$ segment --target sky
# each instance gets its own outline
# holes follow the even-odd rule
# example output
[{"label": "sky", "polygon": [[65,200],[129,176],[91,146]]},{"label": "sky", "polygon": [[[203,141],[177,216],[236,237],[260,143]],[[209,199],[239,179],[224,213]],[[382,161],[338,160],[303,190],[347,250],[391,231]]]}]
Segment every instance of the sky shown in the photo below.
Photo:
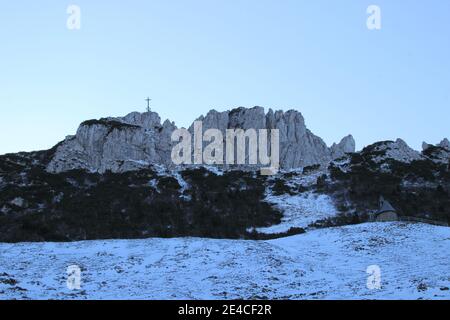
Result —
[{"label": "sky", "polygon": [[[355,137],[358,149],[377,141],[401,138],[416,149],[420,149],[422,142],[437,143],[450,135],[450,0],[354,0],[350,1],[320,0],[136,0],[124,1],[76,0],[66,1],[60,0],[12,1],[0,0],[0,153],[48,149],[74,132],[83,120],[111,116],[122,116],[134,111],[145,111],[145,97],[152,97],[152,110],[158,112],[164,122],[167,117],[179,126],[187,126],[199,116],[211,109],[222,111],[241,106],[247,107],[258,106],[280,110],[296,109],[304,115],[308,128],[330,145],[350,133]],[[369,30],[366,26],[368,5],[377,5],[381,11],[381,30]],[[80,30],[67,29],[68,5],[77,5],[80,9]]]}]

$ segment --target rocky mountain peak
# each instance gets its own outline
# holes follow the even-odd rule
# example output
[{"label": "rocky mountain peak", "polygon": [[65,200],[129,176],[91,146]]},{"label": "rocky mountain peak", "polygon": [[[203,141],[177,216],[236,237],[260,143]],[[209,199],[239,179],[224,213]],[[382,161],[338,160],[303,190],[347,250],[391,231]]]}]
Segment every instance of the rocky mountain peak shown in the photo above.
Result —
[{"label": "rocky mountain peak", "polygon": [[422,146],[423,148],[422,154],[429,159],[437,163],[445,163],[445,164],[449,163],[450,157],[450,143],[448,139],[444,138],[439,144],[435,145],[429,144],[425,142],[424,141]]},{"label": "rocky mountain peak", "polygon": [[110,170],[114,172],[134,170],[147,166],[152,163],[170,165],[170,156],[172,143],[170,138],[171,134],[177,127],[172,123],[166,120],[162,125],[159,115],[153,112],[140,113],[134,112],[122,117],[114,117],[85,121],[80,125],[75,136],[66,138],[58,147],[53,158],[47,167],[49,172],[61,172],[73,169],[82,169],[101,173]]},{"label": "rocky mountain peak", "polygon": [[450,141],[446,138],[444,138],[439,144],[440,147],[445,148],[450,150]]},{"label": "rocky mountain peak", "polygon": [[[166,120],[162,125],[159,115],[154,112],[133,112],[123,117],[112,117],[86,121],[81,124],[75,136],[69,136],[57,147],[54,155],[46,169],[51,172],[61,172],[73,169],[83,169],[96,172],[104,172],[108,170],[115,172],[134,170],[156,164],[172,168],[171,151],[174,144],[171,140],[171,134],[177,128],[173,122]],[[203,122],[203,131],[213,128],[225,132],[226,129],[278,129],[280,134],[280,166],[284,169],[297,168],[317,164],[325,164],[333,159],[346,153],[355,151],[355,143],[352,136],[347,136],[338,143],[329,148],[321,138],[315,135],[306,127],[304,118],[301,113],[295,110],[283,111],[274,111],[270,109],[266,114],[264,108],[258,106],[251,108],[238,107],[229,111],[219,112],[211,109],[205,116],[200,116],[197,120]],[[193,124],[189,130],[193,133]]]},{"label": "rocky mountain peak", "polygon": [[444,138],[440,143],[436,145],[430,144],[426,142],[424,142],[422,143],[422,147],[423,151],[425,151],[429,148],[434,146],[436,147],[445,148],[450,150],[450,141],[446,138]]},{"label": "rocky mountain peak", "polygon": [[[234,129],[238,128],[245,129],[278,129],[280,141],[280,168],[289,169],[303,167],[318,164],[323,164],[327,163],[335,157],[340,157],[346,153],[355,151],[355,143],[352,136],[345,137],[339,144],[335,144],[332,148],[328,148],[324,141],[307,129],[304,118],[301,113],[295,110],[283,111],[279,110],[274,112],[271,108],[266,114],[263,107],[256,106],[252,108],[239,107],[230,111],[218,112],[214,110],[209,111],[206,116],[202,116],[197,119],[203,122],[203,132],[209,129],[213,128],[221,130],[225,134],[225,129]],[[189,130],[193,133],[193,125]]]},{"label": "rocky mountain peak", "polygon": [[383,162],[387,159],[392,159],[401,162],[405,163],[409,163],[413,161],[418,160],[424,159],[423,155],[422,155],[417,151],[408,146],[408,145],[405,141],[401,139],[397,139],[396,141],[383,141],[375,143],[363,149],[363,153],[375,155],[374,156],[373,160],[378,163]]},{"label": "rocky mountain peak", "polygon": [[122,118],[116,118],[118,121],[128,123],[134,125],[140,126],[140,127],[148,129],[153,128],[160,125],[161,124],[161,120],[157,112],[149,112],[141,113],[137,112],[133,112],[129,114]]},{"label": "rocky mountain peak", "polygon": [[335,143],[331,146],[331,150],[333,159],[337,159],[343,156],[347,153],[350,153],[355,152],[355,146],[356,144],[354,139],[352,135],[349,135],[345,137],[337,144]]},{"label": "rocky mountain peak", "polygon": [[409,162],[422,159],[421,154],[417,151],[408,146],[408,144],[402,139],[398,138],[395,142],[390,143],[387,145],[386,154],[387,157],[397,160],[397,161],[409,163]]}]

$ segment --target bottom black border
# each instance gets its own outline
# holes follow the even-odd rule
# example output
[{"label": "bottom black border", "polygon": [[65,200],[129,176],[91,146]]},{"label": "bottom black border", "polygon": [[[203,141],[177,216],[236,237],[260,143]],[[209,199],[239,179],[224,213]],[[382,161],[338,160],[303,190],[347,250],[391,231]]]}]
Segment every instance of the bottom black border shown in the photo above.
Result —
[{"label": "bottom black border", "polygon": [[[5,310],[10,307],[16,317],[22,312],[30,313],[33,309],[62,308],[67,315],[83,317],[91,315],[95,312],[110,312],[119,317],[129,317],[137,313],[143,315],[149,319],[158,319],[166,317],[178,319],[241,319],[245,318],[270,319],[289,316],[298,319],[327,315],[332,316],[342,315],[360,318],[371,317],[385,317],[391,315],[392,310],[403,316],[408,315],[416,316],[420,314],[429,317],[431,312],[442,311],[444,315],[448,312],[450,304],[448,300],[439,301],[435,300],[402,301],[388,300],[384,301],[376,300],[308,301],[273,300],[255,301],[230,301],[206,300],[192,301],[188,300],[166,301],[99,301],[88,300],[84,301],[0,301],[0,309]],[[197,314],[185,313],[189,310]],[[206,314],[207,310],[211,310],[209,314]]]}]

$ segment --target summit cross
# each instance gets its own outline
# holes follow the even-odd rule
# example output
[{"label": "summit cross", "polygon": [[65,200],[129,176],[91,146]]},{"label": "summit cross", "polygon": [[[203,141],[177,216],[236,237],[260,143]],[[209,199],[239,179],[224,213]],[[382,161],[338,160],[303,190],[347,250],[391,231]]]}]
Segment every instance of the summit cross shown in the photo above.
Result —
[{"label": "summit cross", "polygon": [[152,101],[152,99],[151,99],[148,97],[144,100],[147,101],[147,112],[148,112],[152,111],[150,109],[150,101]]}]

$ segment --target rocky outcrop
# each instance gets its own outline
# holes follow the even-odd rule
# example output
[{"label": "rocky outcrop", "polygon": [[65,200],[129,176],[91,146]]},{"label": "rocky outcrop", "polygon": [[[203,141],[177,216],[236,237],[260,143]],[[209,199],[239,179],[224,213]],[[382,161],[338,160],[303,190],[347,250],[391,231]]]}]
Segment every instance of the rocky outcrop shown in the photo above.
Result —
[{"label": "rocky outcrop", "polygon": [[153,163],[157,164],[170,165],[171,141],[171,134],[176,128],[174,123],[167,121],[162,124],[157,113],[140,113],[134,112],[122,118],[109,118],[86,121],[81,124],[75,136],[69,136],[58,146],[53,158],[47,166],[47,170],[51,172],[61,172],[73,169],[83,169],[94,172],[104,172],[108,170],[119,172],[139,169]]},{"label": "rocky outcrop", "polygon": [[[286,112],[280,111],[274,112],[271,108],[266,115],[263,107],[256,107],[248,109],[240,107],[230,111],[220,112],[212,110],[205,116],[200,117],[195,121],[202,121],[203,125],[203,132],[209,129],[213,128],[221,130],[224,135],[226,129],[279,129],[280,155],[280,167],[284,169],[289,169],[327,163],[331,160],[340,157],[346,153],[355,152],[355,142],[351,135],[346,137],[338,144],[334,144],[332,148],[328,148],[326,144],[320,137],[316,136],[306,127],[304,119],[301,113],[294,110],[290,110]],[[193,133],[193,126],[188,130]]]},{"label": "rocky outcrop", "polygon": [[282,168],[288,169],[302,167],[317,164],[323,164],[331,161],[331,151],[320,137],[314,135],[311,131],[306,128],[305,122],[303,116],[298,112],[294,110],[290,110],[286,112],[269,110],[267,117],[268,128],[273,129],[278,129],[280,136],[280,164]]},{"label": "rocky outcrop", "polygon": [[386,154],[388,158],[391,158],[401,162],[408,162],[406,163],[416,160],[421,160],[422,158],[421,154],[417,151],[408,146],[408,145],[405,141],[401,139],[397,139],[396,141],[390,144],[387,150]]},{"label": "rocky outcrop", "polygon": [[[171,151],[174,144],[171,140],[171,134],[176,128],[175,124],[167,120],[162,124],[160,118],[157,113],[151,112],[143,113],[133,112],[124,117],[118,118],[108,118],[87,121],[81,124],[75,136],[69,136],[57,147],[54,155],[47,167],[48,172],[62,172],[74,169],[82,169],[101,173],[106,171],[121,172],[145,168],[152,164],[158,164],[168,167],[174,167],[171,158]],[[340,143],[328,148],[324,141],[306,128],[304,119],[300,112],[292,110],[286,112],[269,110],[266,115],[263,107],[239,108],[228,111],[220,112],[213,110],[196,120],[203,122],[203,132],[212,128],[221,130],[225,135],[225,129],[278,129],[280,138],[280,166],[284,169],[297,168],[317,164],[324,164],[347,153],[355,151],[355,143],[352,136],[345,137]],[[193,134],[193,125],[189,129]]]},{"label": "rocky outcrop", "polygon": [[337,159],[343,156],[347,153],[350,153],[355,152],[355,141],[352,135],[349,135],[345,137],[337,144],[333,144],[331,147],[332,159]]},{"label": "rocky outcrop", "polygon": [[444,148],[450,150],[450,141],[446,138],[444,138],[439,144],[435,145],[431,144],[426,143],[428,142],[424,142],[423,141],[422,146],[423,151],[425,151],[431,147],[437,147]]},{"label": "rocky outcrop", "polygon": [[429,144],[425,142],[424,141],[422,146],[423,148],[422,154],[429,159],[436,163],[443,163],[445,164],[450,163],[450,143],[448,139],[444,138],[439,144],[435,145]]},{"label": "rocky outcrop", "polygon": [[370,146],[365,148],[371,152],[376,155],[373,160],[376,162],[382,162],[387,159],[392,159],[401,162],[405,163],[409,163],[416,160],[421,160],[425,158],[418,152],[408,146],[406,142],[401,139],[397,139],[396,141],[385,141],[376,143]]},{"label": "rocky outcrop", "polygon": [[338,206],[344,205],[349,212],[356,212],[360,215],[367,215],[370,220],[373,213],[379,209],[379,201],[380,195],[385,196],[396,210],[399,216],[406,216],[413,221],[423,219],[432,220],[436,223],[444,225],[450,222],[450,167],[448,162],[438,163],[431,158],[434,154],[434,150],[446,150],[440,147],[433,146],[428,148],[423,154],[413,150],[403,141],[399,139],[395,141],[381,141],[365,147],[362,151],[350,154],[346,159],[332,162],[329,167],[329,171],[331,183],[327,192],[331,192]]},{"label": "rocky outcrop", "polygon": [[450,141],[446,138],[445,138],[439,143],[441,144],[437,145],[443,148],[449,149],[450,151]]}]

